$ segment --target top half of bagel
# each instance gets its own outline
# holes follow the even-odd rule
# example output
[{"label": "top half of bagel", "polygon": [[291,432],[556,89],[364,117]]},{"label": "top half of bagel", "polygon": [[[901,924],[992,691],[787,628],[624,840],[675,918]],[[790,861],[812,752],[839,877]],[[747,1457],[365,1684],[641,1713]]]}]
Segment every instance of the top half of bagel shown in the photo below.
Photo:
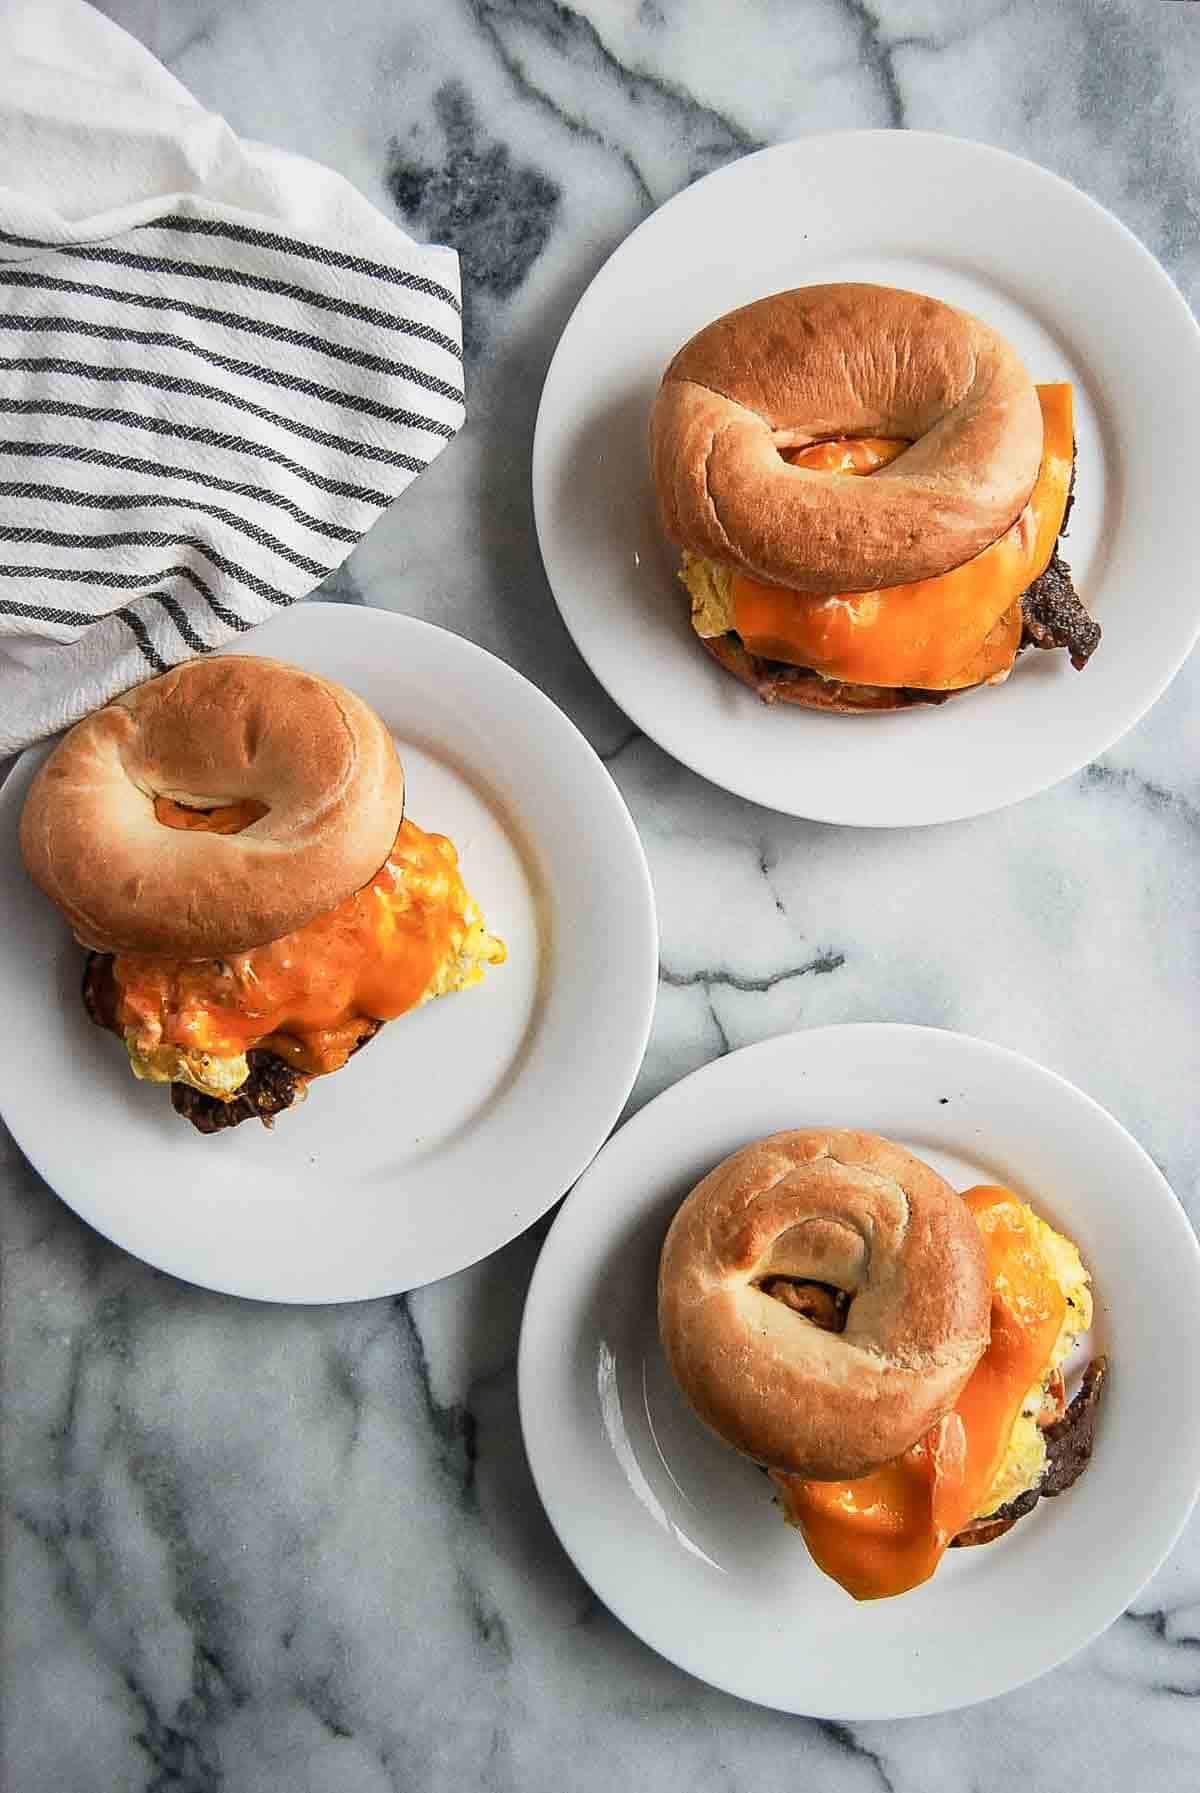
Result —
[{"label": "top half of bagel", "polygon": [[[858,1476],[905,1451],[952,1406],[989,1340],[990,1285],[982,1237],[964,1201],[931,1166],[879,1135],[847,1129],[810,1128],[776,1134],[748,1145],[715,1167],[682,1203],[667,1233],[660,1259],[658,1314],[663,1347],[676,1378],[697,1414],[724,1439],[763,1465],[798,1475],[828,1479]],[[832,1330],[808,1316],[819,1309],[799,1298],[808,1287],[831,1294],[841,1310],[842,1329]]]},{"label": "top half of bagel", "polygon": [[[1042,456],[1042,421],[1034,386],[1016,350],[997,331],[973,315],[918,293],[858,282],[809,286],[770,295],[720,317],[693,336],[670,361],[655,399],[650,422],[650,458],[661,523],[679,545],[769,583],[816,594],[875,589],[939,576],[982,552],[1011,526],[1029,500]],[[866,482],[790,465],[782,451],[829,439],[862,436],[902,439],[911,445]]]},{"label": "top half of bagel", "polygon": [[[404,778],[392,737],[374,709],[345,687],[282,661],[246,655],[216,655],[191,661],[120,696],[72,728],[42,764],[29,789],[19,828],[23,857],[33,879],[64,913],[82,943],[97,950],[200,959],[245,952],[300,928],[365,885],[386,860],[404,815]],[[189,810],[251,804],[256,818],[230,835],[162,823],[162,800]]]}]

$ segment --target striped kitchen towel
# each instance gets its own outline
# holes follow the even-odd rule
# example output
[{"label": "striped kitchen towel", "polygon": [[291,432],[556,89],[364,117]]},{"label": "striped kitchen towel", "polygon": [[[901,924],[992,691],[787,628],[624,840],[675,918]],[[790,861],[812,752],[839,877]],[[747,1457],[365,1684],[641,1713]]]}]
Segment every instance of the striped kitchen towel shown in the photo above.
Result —
[{"label": "striped kitchen towel", "polygon": [[238,139],[220,118],[203,110],[145,49],[81,0],[0,0],[0,757],[61,728],[140,680],[227,641],[316,587],[461,426],[464,414],[458,262],[452,250],[415,244],[337,174],[292,155]]}]

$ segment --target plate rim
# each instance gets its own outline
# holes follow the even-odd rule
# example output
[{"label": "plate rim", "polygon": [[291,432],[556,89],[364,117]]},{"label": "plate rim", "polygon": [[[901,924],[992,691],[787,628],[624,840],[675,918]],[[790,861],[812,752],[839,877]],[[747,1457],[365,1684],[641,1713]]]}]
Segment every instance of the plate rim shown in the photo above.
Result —
[{"label": "plate rim", "polygon": [[[689,1675],[733,1697],[796,1716],[856,1723],[927,1716],[964,1709],[1013,1692],[1062,1666],[1108,1630],[1160,1570],[1177,1543],[1200,1499],[1200,1452],[1194,1466],[1192,1490],[1150,1567],[1107,1616],[1031,1671],[1009,1675],[988,1690],[960,1697],[873,1704],[856,1708],[803,1706],[756,1694],[722,1674],[712,1674],[685,1660],[688,1650],[667,1649],[653,1634],[656,1627],[631,1613],[623,1591],[616,1595],[598,1587],[583,1565],[554,1503],[547,1499],[547,1461],[532,1398],[535,1325],[543,1294],[559,1270],[555,1259],[567,1235],[562,1218],[588,1201],[590,1183],[603,1172],[604,1154],[628,1133],[636,1142],[643,1117],[687,1087],[720,1080],[731,1060],[786,1056],[802,1040],[810,1051],[832,1036],[886,1035],[894,1039],[935,1036],[984,1059],[1007,1061],[1045,1080],[1050,1087],[1066,1092],[1124,1137],[1166,1200],[1159,1211],[1165,1225],[1176,1227],[1179,1249],[1189,1258],[1196,1283],[1200,1288],[1200,1241],[1184,1206],[1148,1152],[1116,1116],[1069,1078],[1012,1047],[958,1030],[915,1023],[856,1021],[793,1030],[751,1043],[708,1061],[666,1088],[616,1129],[563,1203],[539,1252],[524,1303],[518,1349],[518,1407],[523,1441],[534,1484],[552,1530],[579,1575],[613,1615],[647,1647]],[[618,1217],[627,1210],[609,1207]]]},{"label": "plate rim", "polygon": [[[550,713],[594,781],[591,800],[608,802],[614,827],[624,839],[630,857],[623,882],[635,897],[643,921],[638,940],[630,943],[630,990],[638,991],[636,1039],[632,1032],[619,1077],[614,1070],[613,1097],[605,1106],[610,1115],[598,1140],[572,1151],[549,1192],[542,1192],[531,1210],[505,1223],[500,1236],[457,1263],[397,1286],[393,1278],[320,1296],[282,1292],[256,1277],[198,1275],[159,1251],[150,1257],[90,1204],[65,1197],[54,1184],[22,1114],[13,1112],[4,1080],[0,1078],[0,1115],[20,1153],[55,1197],[101,1236],[139,1261],[186,1284],[233,1297],[290,1306],[322,1307],[410,1292],[465,1270],[505,1247],[544,1216],[586,1170],[619,1121],[645,1057],[657,1001],[660,937],[656,898],[645,849],[624,796],[601,758],[573,719],[524,674],[473,640],[425,619],[371,605],[347,605],[316,599],[301,601],[267,620],[273,626],[314,613],[344,629],[358,626],[351,618],[383,619],[383,626],[421,635],[476,666],[488,663],[488,675],[519,694],[534,723]],[[42,753],[63,731],[58,731],[15,756],[0,784],[0,818],[14,806],[18,778],[32,756]],[[213,651],[253,653],[255,630]]]},{"label": "plate rim", "polygon": [[[577,298],[561,330],[544,377],[534,429],[531,477],[535,532],[546,580],[567,632],[598,683],[641,732],[678,763],[717,788],[781,814],[828,825],[879,829],[935,826],[1004,811],[1073,777],[1124,738],[1158,702],[1200,640],[1200,597],[1198,593],[1190,635],[1180,651],[1167,658],[1142,695],[1121,710],[1119,720],[1105,725],[1103,742],[1069,752],[1053,772],[1024,780],[1011,795],[979,804],[966,799],[933,815],[845,815],[807,798],[802,808],[756,789],[753,778],[740,778],[735,770],[717,775],[659,739],[657,719],[640,703],[628,708],[627,694],[617,695],[595,664],[592,652],[578,637],[551,576],[544,539],[544,520],[549,513],[547,442],[550,427],[547,398],[564,362],[564,352],[578,315],[615,260],[672,209],[690,203],[698,190],[738,178],[747,165],[782,159],[802,149],[857,140],[913,141],[955,155],[962,153],[1014,169],[1056,191],[1060,199],[1083,208],[1122,238],[1184,326],[1190,325],[1194,347],[1200,356],[1200,322],[1169,272],[1129,226],[1106,205],[1062,175],[1024,155],[984,141],[937,130],[879,127],[804,131],[740,156],[675,192],[645,217],[611,250]],[[736,765],[735,756],[729,754],[725,764]]]}]

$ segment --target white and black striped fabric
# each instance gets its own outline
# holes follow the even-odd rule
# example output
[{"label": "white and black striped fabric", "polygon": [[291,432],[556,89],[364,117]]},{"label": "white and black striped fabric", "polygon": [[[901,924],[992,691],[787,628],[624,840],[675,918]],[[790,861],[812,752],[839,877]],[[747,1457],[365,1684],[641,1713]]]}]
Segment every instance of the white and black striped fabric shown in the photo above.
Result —
[{"label": "white and black striped fabric", "polygon": [[[130,45],[140,85],[123,109],[108,105],[91,67],[85,105],[62,70],[34,56],[0,74],[0,448],[0,756],[59,728],[136,682],[222,644],[313,589],[462,426],[464,407],[458,262],[452,251],[416,245],[330,171],[236,139],[123,33],[73,0],[48,10],[89,15],[118,60]],[[194,176],[188,189],[169,181],[182,167]],[[81,198],[109,203],[80,217]],[[9,31],[23,9],[0,14]]]}]

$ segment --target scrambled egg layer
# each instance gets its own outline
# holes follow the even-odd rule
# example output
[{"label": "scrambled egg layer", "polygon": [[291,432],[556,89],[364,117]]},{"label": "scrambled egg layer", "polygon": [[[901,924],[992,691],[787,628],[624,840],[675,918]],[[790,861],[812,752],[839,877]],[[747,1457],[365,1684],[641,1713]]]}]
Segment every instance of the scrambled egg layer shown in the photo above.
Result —
[{"label": "scrambled egg layer", "polygon": [[371,883],[338,908],[294,934],[226,962],[116,961],[122,1004],[123,1035],[134,1076],[158,1083],[180,1082],[225,1101],[233,1097],[250,1076],[246,1052],[277,1032],[287,1057],[308,1074],[339,1068],[362,1034],[354,1019],[386,1020],[433,999],[479,984],[487,967],[505,961],[505,944],[487,929],[479,908],[462,883],[452,842],[404,822],[389,860]]},{"label": "scrambled egg layer", "polygon": [[446,957],[438,966],[431,982],[419,999],[419,1003],[475,986],[482,981],[487,966],[503,963],[508,955],[503,941],[486,929],[483,916],[473,898],[468,898],[464,917],[465,933],[456,951]]},{"label": "scrambled egg layer", "polygon": [[718,637],[734,629],[734,608],[731,590],[734,569],[708,560],[685,549],[678,577],[691,597],[691,624],[702,638]]},{"label": "scrambled egg layer", "polygon": [[1012,1431],[1004,1459],[976,1517],[985,1516],[1039,1483],[1046,1466],[1045,1437],[1037,1422],[1054,1375],[1092,1323],[1093,1305],[1089,1276],[1074,1244],[1049,1226],[1026,1205],[1022,1204],[1027,1222],[1043,1257],[1048,1272],[1061,1287],[1067,1307],[1052,1354],[1041,1378],[1028,1391]]},{"label": "scrambled egg layer", "polygon": [[224,1057],[197,1050],[188,1050],[169,1045],[139,1047],[136,1028],[127,1028],[124,1037],[132,1072],[136,1078],[156,1083],[182,1082],[201,1092],[227,1100],[235,1094],[250,1074],[246,1054]]}]

